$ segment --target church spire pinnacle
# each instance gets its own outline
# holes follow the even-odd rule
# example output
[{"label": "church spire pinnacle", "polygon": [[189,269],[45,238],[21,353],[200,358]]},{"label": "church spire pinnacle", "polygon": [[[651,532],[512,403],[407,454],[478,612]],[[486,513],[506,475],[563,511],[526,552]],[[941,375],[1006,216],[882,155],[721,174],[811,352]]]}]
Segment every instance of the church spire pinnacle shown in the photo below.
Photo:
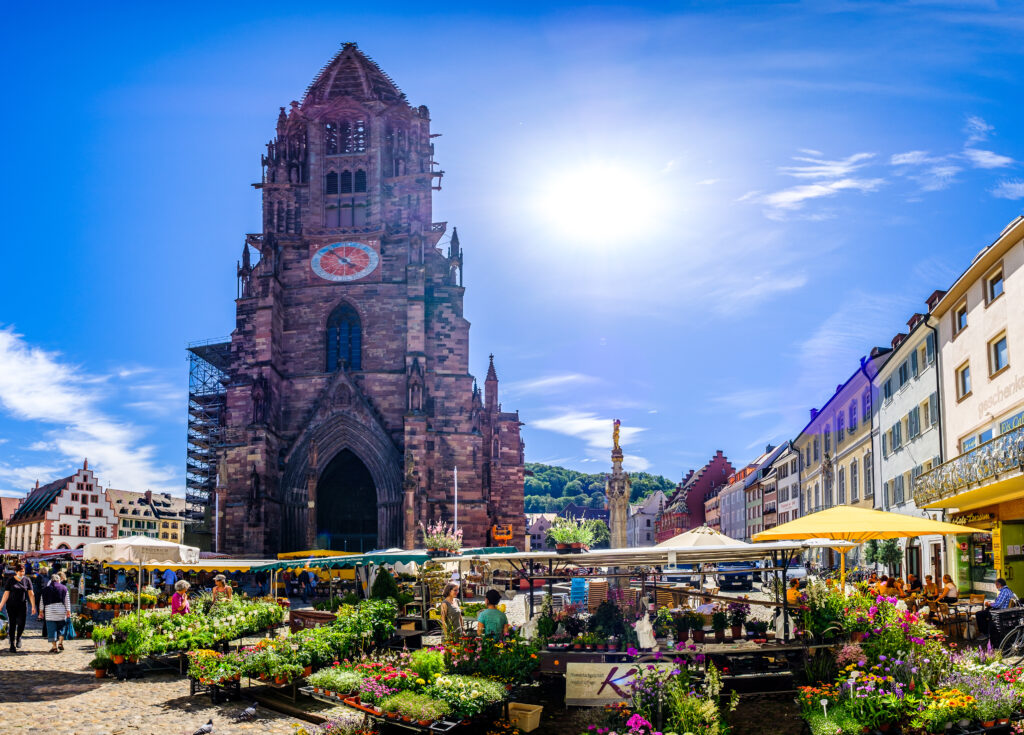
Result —
[{"label": "church spire pinnacle", "polygon": [[486,382],[492,381],[497,382],[498,380],[494,364],[494,356],[492,352],[489,356],[489,366],[485,381]]}]

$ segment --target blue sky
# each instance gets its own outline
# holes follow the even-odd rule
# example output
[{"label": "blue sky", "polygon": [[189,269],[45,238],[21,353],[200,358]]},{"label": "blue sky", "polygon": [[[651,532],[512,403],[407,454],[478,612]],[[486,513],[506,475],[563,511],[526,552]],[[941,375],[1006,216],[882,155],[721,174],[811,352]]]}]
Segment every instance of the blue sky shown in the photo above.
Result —
[{"label": "blue sky", "polygon": [[595,472],[606,469],[612,418],[621,418],[628,465],[677,478],[721,448],[738,465],[759,454],[763,444],[793,437],[874,344],[886,344],[934,289],[946,287],[1024,206],[1024,132],[1021,128],[1024,12],[1006,3],[822,3],[516,4],[502,7],[394,2],[355,14],[339,3],[68,4],[10,8],[0,36],[4,78],[2,210],[6,227],[0,299],[0,493],[14,493],[69,472],[87,456],[106,485],[183,490],[187,341],[228,335],[233,326],[234,269],[245,234],[259,228],[259,157],[273,130],[278,107],[296,99],[343,41],[356,40],[416,103],[430,106],[445,189],[435,198],[435,220],[457,225],[464,248],[473,373],[483,376],[488,352],[496,353],[504,406],[521,410],[528,458]]}]

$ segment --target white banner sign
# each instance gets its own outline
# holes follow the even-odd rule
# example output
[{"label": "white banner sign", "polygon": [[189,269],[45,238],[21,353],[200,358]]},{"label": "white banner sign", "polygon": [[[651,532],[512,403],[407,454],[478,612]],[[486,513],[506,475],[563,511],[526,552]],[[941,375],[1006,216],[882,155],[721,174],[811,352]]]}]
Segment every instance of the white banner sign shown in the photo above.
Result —
[{"label": "white banner sign", "polygon": [[[566,691],[565,704],[572,706],[598,706],[617,702],[630,696],[630,686],[638,665],[633,663],[580,663],[568,662],[566,668]],[[660,668],[667,668],[667,664],[656,664]]]}]

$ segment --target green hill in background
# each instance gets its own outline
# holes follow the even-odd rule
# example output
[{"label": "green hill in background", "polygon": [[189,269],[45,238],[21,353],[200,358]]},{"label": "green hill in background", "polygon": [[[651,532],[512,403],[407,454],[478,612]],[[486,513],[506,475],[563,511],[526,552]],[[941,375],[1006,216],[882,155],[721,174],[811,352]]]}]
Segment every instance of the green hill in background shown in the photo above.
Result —
[{"label": "green hill in background", "polygon": [[[565,468],[537,463],[526,462],[525,469],[533,475],[525,477],[525,509],[527,513],[546,512],[561,512],[569,503],[596,508],[603,508],[606,473],[588,474]],[[674,488],[676,483],[662,476],[641,472],[631,472],[631,502],[638,502],[660,489],[668,495]]]}]

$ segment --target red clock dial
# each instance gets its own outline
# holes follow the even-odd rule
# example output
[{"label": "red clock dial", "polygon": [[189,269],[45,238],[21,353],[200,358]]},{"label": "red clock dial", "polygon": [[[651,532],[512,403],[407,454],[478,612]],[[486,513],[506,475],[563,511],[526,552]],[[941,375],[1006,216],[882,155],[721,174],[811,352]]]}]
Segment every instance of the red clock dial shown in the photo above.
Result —
[{"label": "red clock dial", "polygon": [[366,244],[354,242],[341,242],[322,247],[314,255],[311,262],[311,267],[317,275],[326,280],[340,282],[356,280],[369,274],[376,268],[379,262],[379,257],[375,250]]}]

